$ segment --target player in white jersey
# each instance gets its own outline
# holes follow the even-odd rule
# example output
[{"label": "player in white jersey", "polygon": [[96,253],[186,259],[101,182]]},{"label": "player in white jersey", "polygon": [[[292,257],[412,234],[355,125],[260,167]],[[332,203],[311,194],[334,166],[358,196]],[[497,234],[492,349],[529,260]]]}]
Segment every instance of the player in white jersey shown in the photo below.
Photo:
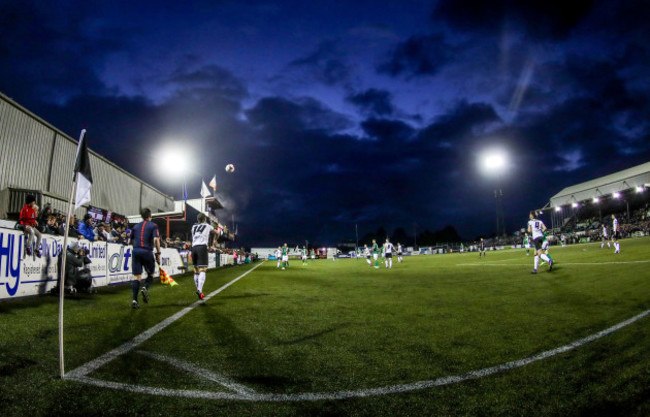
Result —
[{"label": "player in white jersey", "polygon": [[275,252],[275,254],[277,261],[277,267],[279,270],[282,260],[282,251],[281,247],[278,247]]},{"label": "player in white jersey", "polygon": [[400,262],[400,264],[403,260],[403,247],[399,241],[397,244],[397,250],[396,250],[398,258],[398,262]]},{"label": "player in white jersey", "polygon": [[612,248],[611,247],[608,237],[608,232],[607,227],[604,223],[603,225],[601,235],[601,241],[602,239],[601,245],[601,249],[604,248],[605,243],[607,243],[608,248]]},{"label": "player in white jersey", "polygon": [[372,265],[371,258],[371,254],[370,249],[369,249],[367,244],[364,244],[363,254],[365,255],[367,263],[370,265]]},{"label": "player in white jersey", "polygon": [[543,222],[535,217],[535,212],[531,211],[529,215],[528,231],[532,236],[535,248],[534,265],[534,270],[530,273],[536,274],[539,263],[539,258],[541,258],[549,263],[549,271],[552,271],[553,265],[553,261],[551,257],[544,253],[542,248],[544,239],[544,233],[547,229]]},{"label": "player in white jersey", "polygon": [[619,234],[619,226],[618,221],[614,214],[611,215],[612,221],[612,229],[611,240],[615,248],[615,252],[613,253],[620,253],[620,243],[618,242]]},{"label": "player in white jersey", "polygon": [[388,238],[387,237],[385,243],[383,246],[383,251],[385,255],[385,266],[390,269],[392,268],[392,255],[395,250],[395,249],[394,245],[390,242]]},{"label": "player in white jersey", "polygon": [[204,300],[204,295],[202,290],[205,282],[206,272],[208,265],[208,251],[207,249],[210,242],[211,235],[216,233],[215,229],[207,222],[207,218],[204,213],[199,213],[197,217],[197,223],[192,226],[191,235],[192,233],[192,259],[194,267],[194,280],[196,288],[196,293],[200,300]]}]

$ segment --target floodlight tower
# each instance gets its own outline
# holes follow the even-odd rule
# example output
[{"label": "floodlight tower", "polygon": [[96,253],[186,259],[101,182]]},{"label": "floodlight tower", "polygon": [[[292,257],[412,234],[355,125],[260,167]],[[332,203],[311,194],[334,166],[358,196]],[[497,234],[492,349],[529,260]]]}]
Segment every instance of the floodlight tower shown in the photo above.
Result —
[{"label": "floodlight tower", "polygon": [[186,176],[189,164],[189,159],[183,149],[175,147],[164,148],[160,153],[159,158],[162,166],[166,168],[162,171],[171,179],[183,178],[183,198],[185,198],[186,190]]},{"label": "floodlight tower", "polygon": [[503,194],[501,186],[501,177],[504,174],[508,164],[507,159],[507,155],[502,150],[492,150],[482,155],[481,162],[481,168],[485,175],[496,178],[496,185],[494,191],[496,206],[496,235],[497,237],[505,235],[505,229],[503,207]]}]

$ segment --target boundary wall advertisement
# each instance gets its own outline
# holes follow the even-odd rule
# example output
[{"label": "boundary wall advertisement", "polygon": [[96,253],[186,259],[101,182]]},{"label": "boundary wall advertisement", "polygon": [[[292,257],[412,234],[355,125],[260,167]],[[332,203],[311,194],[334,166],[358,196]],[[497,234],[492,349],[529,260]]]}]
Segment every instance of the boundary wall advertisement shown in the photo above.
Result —
[{"label": "boundary wall advertisement", "polygon": [[[43,234],[41,244],[41,258],[33,256],[25,256],[23,247],[25,237],[21,231],[0,228],[0,300],[9,298],[27,296],[48,293],[57,283],[59,257],[62,253],[63,237]],[[99,287],[129,282],[133,279],[131,265],[132,247],[113,243],[99,242],[92,242],[68,238],[69,245],[75,242],[87,250],[87,255],[91,262],[88,266],[93,278],[93,287]],[[164,270],[172,276],[185,272],[185,266],[178,251],[174,249],[162,248],[161,253],[161,264]],[[216,266],[216,260],[212,260],[210,267]],[[154,276],[159,277],[157,268]]]}]

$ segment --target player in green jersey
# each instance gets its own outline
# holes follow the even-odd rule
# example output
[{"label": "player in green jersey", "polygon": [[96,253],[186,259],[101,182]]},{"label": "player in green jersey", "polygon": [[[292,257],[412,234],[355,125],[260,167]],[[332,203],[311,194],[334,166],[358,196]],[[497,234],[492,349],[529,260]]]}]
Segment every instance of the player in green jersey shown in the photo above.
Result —
[{"label": "player in green jersey", "polygon": [[371,249],[373,254],[373,258],[375,262],[374,268],[379,268],[379,264],[378,260],[379,256],[379,247],[375,239],[373,239],[372,242],[372,247]]}]

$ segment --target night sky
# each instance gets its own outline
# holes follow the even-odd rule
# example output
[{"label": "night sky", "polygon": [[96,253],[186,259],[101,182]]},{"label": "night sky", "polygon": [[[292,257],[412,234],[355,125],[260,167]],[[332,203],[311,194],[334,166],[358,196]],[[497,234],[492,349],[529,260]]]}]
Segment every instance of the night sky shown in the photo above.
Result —
[{"label": "night sky", "polygon": [[[187,180],[190,197],[199,198],[202,177],[207,183],[216,172],[224,221],[235,217],[242,243],[255,246],[305,241],[329,244],[355,237],[355,223],[361,236],[382,226],[390,233],[397,227],[434,231],[452,224],[465,240],[495,232],[494,186],[503,186],[506,227],[511,232],[524,226],[530,209],[540,208],[564,187],[650,161],[650,2],[642,1],[401,0],[397,1],[120,1],[101,2],[0,0],[0,91],[75,138],[86,127],[90,148],[178,200],[182,196],[182,180],[160,163],[162,150],[179,145],[191,158]],[[479,168],[479,155],[492,148],[504,149],[509,155],[508,171],[499,178],[486,176]],[[237,166],[233,175],[223,171],[228,162]]]}]

